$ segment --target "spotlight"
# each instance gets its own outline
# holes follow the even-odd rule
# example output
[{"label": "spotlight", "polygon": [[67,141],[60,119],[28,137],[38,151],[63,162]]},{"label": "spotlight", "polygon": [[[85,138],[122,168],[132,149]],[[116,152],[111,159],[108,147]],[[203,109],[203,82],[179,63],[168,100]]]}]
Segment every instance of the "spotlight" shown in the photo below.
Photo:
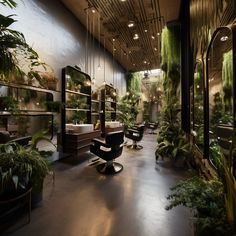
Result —
[{"label": "spotlight", "polygon": [[134,21],[129,21],[127,25],[130,29],[131,28],[135,26],[135,25]]}]

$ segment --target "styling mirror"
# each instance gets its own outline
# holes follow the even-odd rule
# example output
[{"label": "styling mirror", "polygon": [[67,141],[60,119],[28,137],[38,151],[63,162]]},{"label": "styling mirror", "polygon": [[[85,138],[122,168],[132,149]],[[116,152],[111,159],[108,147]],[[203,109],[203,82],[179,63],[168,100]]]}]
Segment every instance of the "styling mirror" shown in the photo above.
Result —
[{"label": "styling mirror", "polygon": [[208,143],[209,160],[212,165],[217,168],[218,159],[220,154],[223,154],[226,159],[229,166],[234,166],[232,158],[230,155],[230,150],[233,132],[235,115],[234,112],[234,94],[233,55],[233,42],[232,29],[227,27],[220,27],[213,35],[207,55],[207,81],[208,103],[208,109],[209,125],[208,130],[209,132]]}]

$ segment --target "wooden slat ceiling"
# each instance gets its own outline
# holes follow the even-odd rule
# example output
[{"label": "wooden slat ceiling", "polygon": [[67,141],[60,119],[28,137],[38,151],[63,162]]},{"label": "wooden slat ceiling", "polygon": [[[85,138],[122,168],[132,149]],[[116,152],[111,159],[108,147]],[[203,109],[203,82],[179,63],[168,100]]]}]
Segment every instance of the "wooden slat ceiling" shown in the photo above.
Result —
[{"label": "wooden slat ceiling", "polygon": [[[79,20],[88,30],[93,36],[93,37],[87,36],[87,40],[93,40],[94,36],[103,45],[105,44],[105,47],[120,64],[128,71],[134,71],[149,70],[159,68],[160,64],[160,33],[167,22],[177,20],[179,15],[180,2],[181,0],[112,0],[61,0],[64,4]],[[134,21],[134,27],[128,27],[128,22]],[[138,34],[138,39],[134,39],[135,34]]]}]

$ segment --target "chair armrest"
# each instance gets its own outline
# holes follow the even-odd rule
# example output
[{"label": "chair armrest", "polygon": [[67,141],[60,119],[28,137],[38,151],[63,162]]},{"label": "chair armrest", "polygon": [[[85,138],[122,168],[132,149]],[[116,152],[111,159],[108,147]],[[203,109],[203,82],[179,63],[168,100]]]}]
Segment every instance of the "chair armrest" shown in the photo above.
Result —
[{"label": "chair armrest", "polygon": [[95,138],[96,139],[92,139],[92,143],[97,146],[102,146],[106,148],[108,148],[110,147],[106,144],[104,140],[99,139]]}]

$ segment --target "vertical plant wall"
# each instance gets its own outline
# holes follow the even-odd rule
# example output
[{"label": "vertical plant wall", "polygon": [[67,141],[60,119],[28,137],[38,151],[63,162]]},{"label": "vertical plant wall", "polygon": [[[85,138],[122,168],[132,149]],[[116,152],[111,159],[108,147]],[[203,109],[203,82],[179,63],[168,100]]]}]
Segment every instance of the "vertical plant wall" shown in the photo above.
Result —
[{"label": "vertical plant wall", "polygon": [[141,92],[142,78],[140,73],[138,72],[134,72],[136,73],[128,73],[126,77],[127,83],[127,89],[128,91],[132,91]]},{"label": "vertical plant wall", "polygon": [[167,28],[166,26],[163,30],[161,37],[161,68],[164,73],[164,81],[163,85],[165,96],[168,101],[168,96],[177,96],[177,89],[180,82],[180,29],[178,25]]}]

